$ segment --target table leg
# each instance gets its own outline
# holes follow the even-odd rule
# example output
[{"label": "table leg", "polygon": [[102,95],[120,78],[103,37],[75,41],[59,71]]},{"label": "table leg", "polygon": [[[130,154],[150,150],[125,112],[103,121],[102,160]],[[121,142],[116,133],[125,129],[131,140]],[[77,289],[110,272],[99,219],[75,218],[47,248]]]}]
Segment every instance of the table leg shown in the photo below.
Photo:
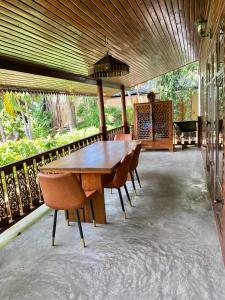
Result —
[{"label": "table leg", "polygon": [[[81,174],[81,179],[84,190],[97,190],[97,192],[93,200],[93,207],[94,207],[96,223],[103,224],[107,223],[106,222],[105,202],[104,199],[104,188],[102,182],[102,175],[100,174]],[[87,222],[91,222],[90,206],[88,204],[86,208],[85,207],[86,213],[86,220]]]},{"label": "table leg", "polygon": [[[104,199],[104,190],[102,182],[102,175],[100,174],[88,174],[90,173],[82,174],[84,173],[80,174],[80,179],[82,183],[82,186],[84,190],[97,190],[97,192],[95,195],[92,203],[94,208],[96,224],[105,224],[106,222],[105,202]],[[88,202],[85,208],[85,221],[87,222],[92,222],[91,217],[90,206]],[[73,222],[74,221],[76,221],[75,213],[71,211],[69,213],[69,220]],[[83,218],[83,214],[81,213],[80,215],[81,221],[84,221]]]}]

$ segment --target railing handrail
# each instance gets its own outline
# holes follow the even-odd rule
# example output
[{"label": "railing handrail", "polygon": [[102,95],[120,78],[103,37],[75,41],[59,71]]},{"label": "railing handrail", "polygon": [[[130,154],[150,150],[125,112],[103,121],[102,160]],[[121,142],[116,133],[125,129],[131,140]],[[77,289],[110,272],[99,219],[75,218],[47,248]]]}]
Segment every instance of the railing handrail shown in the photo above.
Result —
[{"label": "railing handrail", "polygon": [[67,144],[63,144],[62,146],[56,147],[49,150],[43,151],[28,157],[3,166],[0,166],[0,172],[5,170],[7,167],[7,169],[18,164],[22,164],[27,161],[32,160],[39,157],[50,154],[52,152],[61,150],[64,148],[71,146],[76,143],[81,143],[89,139],[97,138],[99,135],[101,138],[101,134],[99,131],[99,133],[85,137],[81,139],[79,139]]},{"label": "railing handrail", "polygon": [[121,125],[120,127],[113,128],[109,130],[107,130],[107,133],[111,133],[111,132],[119,130],[124,128],[125,127]]}]

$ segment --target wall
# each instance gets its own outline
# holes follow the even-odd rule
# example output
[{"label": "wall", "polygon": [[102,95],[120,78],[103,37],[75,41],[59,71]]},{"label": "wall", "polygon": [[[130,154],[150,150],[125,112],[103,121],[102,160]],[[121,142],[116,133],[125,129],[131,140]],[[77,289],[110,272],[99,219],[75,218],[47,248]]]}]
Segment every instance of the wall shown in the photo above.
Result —
[{"label": "wall", "polygon": [[[129,107],[133,107],[133,104],[137,103],[141,103],[148,102],[146,94],[142,95],[138,95],[126,96],[126,102],[127,108]],[[198,111],[199,113],[198,106],[198,92],[197,92],[192,96],[191,101],[191,107],[192,113],[191,111],[192,120],[197,120],[198,118]],[[105,105],[120,108],[118,109],[122,109],[121,106],[121,98],[119,97],[116,97],[112,98],[104,99]],[[180,121],[184,120],[185,112],[185,105],[182,105],[182,102],[181,104],[182,108],[180,109],[181,113],[179,117],[179,121]],[[160,99],[156,97],[156,101]]]},{"label": "wall", "polygon": [[199,97],[198,93],[196,93],[192,96],[191,100],[192,106],[192,120],[196,120],[197,121],[199,114],[199,106],[198,95]]},{"label": "wall", "polygon": [[225,263],[225,211],[223,203],[225,198],[225,171],[224,134],[225,114],[224,105],[225,101],[224,82],[225,65],[224,60],[224,37],[224,24],[225,2],[224,0],[214,0],[208,2],[207,14],[203,17],[208,20],[207,25],[207,32],[212,31],[212,37],[201,37],[200,52],[200,64],[201,92],[200,96],[203,132],[203,139],[204,143],[203,154],[204,159],[208,176],[208,180],[212,201],[212,205],[214,210],[216,223],[223,256]]}]

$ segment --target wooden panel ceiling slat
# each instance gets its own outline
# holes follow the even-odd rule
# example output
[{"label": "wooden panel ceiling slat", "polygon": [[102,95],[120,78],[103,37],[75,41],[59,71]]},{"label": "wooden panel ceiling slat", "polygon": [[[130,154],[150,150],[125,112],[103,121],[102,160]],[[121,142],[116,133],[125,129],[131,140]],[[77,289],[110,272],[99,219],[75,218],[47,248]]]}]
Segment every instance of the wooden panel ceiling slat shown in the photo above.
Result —
[{"label": "wooden panel ceiling slat", "polygon": [[[33,14],[26,13],[20,8],[13,6],[10,2],[6,4],[4,3],[7,8],[6,10],[2,9],[1,12],[3,13],[5,12],[8,16],[12,18],[18,22],[19,21],[20,26],[24,25],[24,27],[31,28],[41,31],[40,37],[44,33],[48,33],[49,35],[53,35],[54,39],[64,38],[60,40],[64,41],[63,42],[67,41],[68,44],[73,43],[75,52],[83,53],[79,48],[80,45],[82,45],[82,48],[88,51],[93,54],[96,52],[92,49],[95,49],[97,44],[93,40],[87,36],[83,40],[80,32],[75,34],[74,35],[74,31],[69,30],[67,24],[64,26],[63,22],[57,23],[51,20],[51,23],[46,22],[44,17],[41,13],[37,13]],[[28,6],[22,4],[25,10]],[[100,51],[99,55],[105,54]],[[16,2],[17,4],[19,1],[15,1],[14,2],[14,6]],[[92,52],[90,49],[91,46]],[[10,10],[10,12],[6,13]]]},{"label": "wooden panel ceiling slat", "polygon": [[[108,47],[113,56],[122,60],[130,65],[130,74],[117,78],[110,78],[106,81],[132,86],[150,79],[189,63],[198,59],[199,45],[199,39],[194,30],[194,24],[197,18],[204,12],[209,11],[210,0],[106,0],[14,0],[0,0],[0,54],[41,65],[84,75],[88,75],[88,68],[105,54]],[[223,0],[218,0],[214,7],[216,13]],[[38,79],[37,84],[42,85],[45,81]],[[108,43],[107,47],[105,42],[107,37]],[[64,82],[63,87],[69,87]],[[49,85],[53,79],[47,81]],[[23,77],[25,81],[29,78]],[[10,78],[12,82],[12,73]]]},{"label": "wooden panel ceiling slat", "polygon": [[[35,26],[34,22],[24,19],[16,14],[2,8],[0,14],[0,18],[6,22],[12,22],[19,21],[21,26],[23,26],[29,29],[32,33],[52,40],[57,41],[57,40],[65,45],[72,46],[70,45],[79,46],[79,44],[77,40],[67,35],[65,36],[62,31],[57,30],[56,31],[54,27],[48,28],[51,26],[46,25],[46,27],[39,26],[38,29]],[[93,58],[93,56],[95,53],[91,51],[88,47],[87,45],[86,49],[83,45],[83,48],[86,53],[86,57],[83,52],[78,48],[73,47],[73,53],[77,53],[83,57],[89,58]],[[98,55],[102,55],[104,53],[99,52]],[[23,20],[23,25],[21,25],[21,24]],[[46,29],[48,30],[46,33]],[[98,57],[97,55],[96,58]]]},{"label": "wooden panel ceiling slat", "polygon": [[190,58],[190,42],[189,37],[190,39],[189,32],[189,21],[187,21],[187,14],[185,4],[186,6],[186,1],[184,0],[179,0],[179,4],[181,19],[182,26],[183,32],[183,36],[185,43],[185,51],[187,59]]},{"label": "wooden panel ceiling slat", "polygon": [[[159,60],[161,60],[164,55],[166,55],[166,46],[165,41],[166,43],[165,36],[160,30],[159,30],[157,25],[155,24],[154,23],[149,12],[146,8],[145,4],[141,1],[139,1],[137,5],[137,2],[134,2],[132,7],[135,12],[137,15],[138,19],[143,20],[143,23],[145,26],[154,37],[156,42],[155,45],[156,46],[155,48],[156,50],[159,46],[159,41],[162,40],[162,44],[163,48],[162,47],[162,52],[158,54],[156,51],[154,54],[154,56],[152,60],[154,64],[154,59],[157,55]],[[155,28],[155,30],[153,30],[153,25]],[[148,40],[149,42],[150,40],[150,36]],[[167,61],[165,65],[167,66]],[[160,40],[159,38],[160,36]]]},{"label": "wooden panel ceiling slat", "polygon": [[[171,36],[170,31],[167,25],[167,23],[166,21],[159,2],[157,1],[150,1],[149,0],[145,1],[145,3],[149,7],[148,9],[155,12],[156,18],[156,24],[158,23],[162,29],[165,33],[169,38],[169,44],[167,42],[166,47],[167,50],[169,45],[170,51],[174,54],[173,55],[175,60],[175,56],[177,61],[177,55],[174,55],[176,52],[176,46],[172,37]],[[171,48],[170,46],[171,44]]]},{"label": "wooden panel ceiling slat", "polygon": [[162,10],[163,17],[165,21],[167,29],[173,41],[174,47],[174,54],[176,54],[178,64],[179,63],[181,63],[182,59],[182,58],[179,47],[178,48],[177,40],[174,33],[174,28],[171,21],[171,17],[168,10],[168,3],[163,0],[158,0],[160,6],[161,12]]},{"label": "wooden panel ceiling slat", "polygon": [[[115,41],[116,43],[117,41],[117,36],[120,36],[126,40],[126,43],[130,46],[129,48],[129,52],[126,53],[129,54],[133,52],[131,51],[135,51],[134,46],[133,48],[132,42],[133,41],[129,40],[127,35],[125,35],[123,31],[121,33],[120,27],[116,28],[118,27],[114,24],[110,26],[105,27],[105,22],[101,22],[101,18],[99,14],[99,16],[97,16],[97,11],[93,8],[95,8],[92,3],[90,1],[88,6],[91,7],[92,11],[92,13],[91,14],[88,10],[88,7],[86,7],[85,13],[80,13],[81,18],[85,18],[85,14],[87,14],[86,18],[87,17],[91,17],[94,21],[94,23],[93,25],[96,30],[95,26],[98,19],[99,24],[102,24],[102,30],[104,27],[105,34],[105,38],[107,38],[107,40],[109,36],[109,40],[113,38]],[[70,5],[70,3],[69,1],[65,2],[62,1],[64,4],[65,5],[72,10],[74,7]],[[81,6],[81,2],[82,1],[73,1],[73,3],[80,3]],[[93,11],[96,11],[96,14],[93,14]],[[78,9],[77,11],[76,9],[76,13],[79,13]],[[107,23],[111,22],[110,21],[109,19]],[[85,6],[82,6],[84,8],[85,10]],[[109,50],[110,48],[110,47],[111,43],[109,46]],[[63,10],[63,6],[61,9]],[[134,62],[133,62],[134,64],[136,63]],[[53,3],[55,2],[54,0]],[[115,27],[116,29],[113,28]],[[110,37],[109,35],[110,32]],[[106,51],[106,46],[105,49]]]},{"label": "wooden panel ceiling slat", "polygon": [[178,32],[177,27],[175,16],[174,9],[172,3],[172,1],[167,1],[166,4],[166,8],[170,19],[170,23],[172,30],[177,46],[178,50],[181,60],[182,61],[184,61],[184,55],[182,49],[180,40],[180,36]]},{"label": "wooden panel ceiling slat", "polygon": [[189,57],[190,53],[189,55],[188,43],[187,32],[185,29],[185,17],[183,5],[183,0],[178,0],[177,4],[178,6],[179,16],[180,24],[178,24],[178,30],[181,32],[182,36],[182,40],[184,52],[184,55],[186,63],[188,62]]},{"label": "wooden panel ceiling slat", "polygon": [[179,4],[177,0],[173,0],[171,1],[171,5],[173,12],[173,16],[174,20],[176,27],[175,25],[176,30],[176,34],[177,34],[180,47],[182,54],[182,60],[186,62],[184,63],[187,63],[187,56],[186,54],[184,41],[183,34],[182,30],[181,23],[180,13]]},{"label": "wooden panel ceiling slat", "polygon": [[[133,40],[129,38],[132,31],[132,36],[137,38],[138,40],[140,37],[141,32],[139,31],[137,32],[138,27],[131,27],[129,23],[130,22],[126,22],[126,26],[122,26],[125,22],[124,18],[120,15],[118,13],[115,9],[115,7],[111,5],[110,1],[104,3],[104,7],[101,1],[95,1],[95,4],[91,1],[85,1],[85,2],[90,9],[94,12],[97,19],[101,19],[101,14],[99,13],[103,13],[105,19],[106,17],[107,19],[107,23],[113,21],[113,22],[110,26],[110,30],[114,30],[112,29],[115,28],[114,34],[112,38],[113,39],[115,40],[120,35],[124,37],[124,43],[123,47],[129,49],[129,54],[131,49],[134,49],[135,51],[139,51],[147,53],[146,49],[140,49],[134,48],[134,46],[132,41]],[[153,49],[151,44],[147,41],[145,42],[149,44],[148,52],[149,54],[151,50],[153,55],[154,53],[154,49]],[[114,17],[110,18],[107,17],[107,13],[111,12],[111,8],[114,8],[113,11],[113,16]],[[107,40],[108,38],[108,32],[107,30],[106,34]],[[111,44],[110,42],[109,46],[109,50],[110,50]],[[75,3],[79,2],[74,0],[71,2],[77,2]],[[119,20],[119,22],[114,22],[116,21],[114,20]],[[122,24],[121,19],[121,17],[123,22]]]},{"label": "wooden panel ceiling slat", "polygon": [[[172,41],[171,40],[170,36],[167,31],[166,28],[164,20],[161,15],[161,12],[158,6],[158,2],[155,1],[154,3],[156,4],[157,8],[156,10],[151,1],[142,0],[145,7],[144,12],[146,9],[146,18],[148,18],[148,14],[151,21],[151,23],[154,29],[154,26],[157,30],[157,32],[162,40],[164,41],[163,44],[164,48],[172,55],[174,50]],[[168,45],[172,45],[172,49],[170,46],[168,50]]]},{"label": "wooden panel ceiling slat", "polygon": [[76,70],[76,72],[77,72],[77,71]]}]

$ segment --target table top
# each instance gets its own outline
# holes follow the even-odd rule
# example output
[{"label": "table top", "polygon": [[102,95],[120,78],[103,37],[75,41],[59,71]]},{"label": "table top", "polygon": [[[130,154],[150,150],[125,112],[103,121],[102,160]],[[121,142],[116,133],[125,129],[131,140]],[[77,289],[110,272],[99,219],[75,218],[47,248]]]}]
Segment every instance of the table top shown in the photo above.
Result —
[{"label": "table top", "polygon": [[133,140],[131,141],[102,141],[96,142],[72,153],[64,157],[54,161],[40,168],[42,172],[57,172],[62,173],[66,172],[79,173],[97,173],[108,174],[112,172],[116,167],[124,156],[132,150],[133,150],[139,141]]}]

